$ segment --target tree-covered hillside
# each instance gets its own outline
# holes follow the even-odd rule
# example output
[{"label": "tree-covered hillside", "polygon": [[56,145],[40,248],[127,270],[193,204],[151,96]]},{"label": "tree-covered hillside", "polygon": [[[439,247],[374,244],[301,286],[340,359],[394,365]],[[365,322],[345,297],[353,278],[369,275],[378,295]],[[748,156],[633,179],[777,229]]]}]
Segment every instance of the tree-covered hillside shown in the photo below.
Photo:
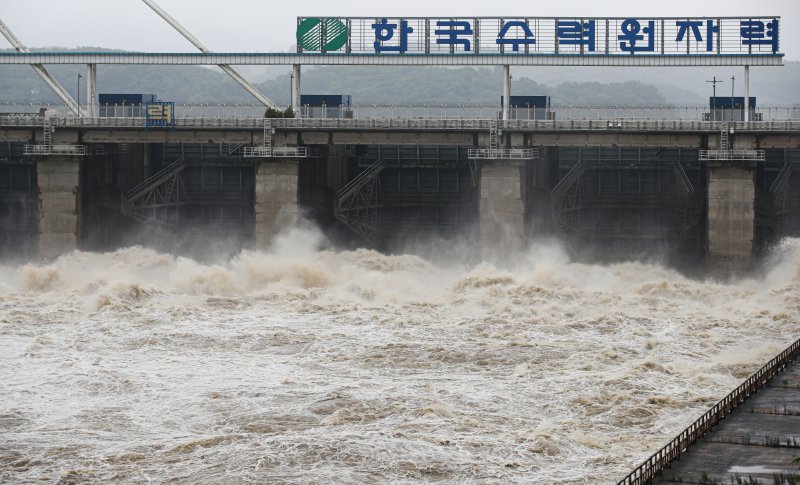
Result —
[{"label": "tree-covered hillside", "polygon": [[[724,69],[626,68],[512,68],[512,95],[550,95],[554,104],[638,105],[703,103],[711,93],[705,79],[715,75],[724,81],[728,75],[740,74],[741,69],[729,68]],[[355,104],[435,103],[440,104],[475,103],[499,103],[502,87],[501,68],[443,68],[412,66],[398,67],[358,66],[321,66],[303,69],[302,91],[311,94],[351,94]],[[198,66],[152,66],[98,65],[98,93],[153,93],[165,100],[196,103],[253,103],[249,94],[218,69]],[[800,104],[800,90],[796,89],[800,76],[800,62],[789,62],[783,67],[752,69],[753,85],[750,94],[759,97],[759,104]],[[30,67],[22,65],[0,65],[0,103],[17,102],[58,102],[56,97]],[[282,105],[289,104],[290,69],[287,65],[283,74],[256,85],[270,98]],[[50,65],[47,69],[76,97],[78,74],[85,76],[85,65]],[[729,82],[719,87],[721,93],[728,93]],[[737,95],[741,95],[741,78],[737,78]],[[82,77],[82,97],[85,97],[85,77]],[[102,49],[86,48],[80,50],[97,51]]]}]

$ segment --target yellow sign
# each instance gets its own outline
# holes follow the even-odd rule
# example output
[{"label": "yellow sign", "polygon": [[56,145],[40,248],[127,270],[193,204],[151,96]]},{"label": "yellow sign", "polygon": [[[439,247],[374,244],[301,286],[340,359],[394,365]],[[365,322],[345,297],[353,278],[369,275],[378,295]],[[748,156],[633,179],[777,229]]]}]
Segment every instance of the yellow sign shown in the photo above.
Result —
[{"label": "yellow sign", "polygon": [[148,103],[146,106],[146,128],[153,127],[174,127],[174,102],[169,102],[157,101],[159,102]]},{"label": "yellow sign", "polygon": [[147,113],[149,118],[154,121],[168,121],[172,119],[172,105],[164,103],[166,104],[152,104],[148,105],[147,109]]}]

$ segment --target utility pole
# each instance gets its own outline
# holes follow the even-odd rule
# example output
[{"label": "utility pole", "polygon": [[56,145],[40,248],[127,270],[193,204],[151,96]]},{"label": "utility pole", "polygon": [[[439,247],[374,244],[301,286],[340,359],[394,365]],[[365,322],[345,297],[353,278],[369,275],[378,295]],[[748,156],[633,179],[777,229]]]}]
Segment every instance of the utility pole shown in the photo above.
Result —
[{"label": "utility pole", "polygon": [[716,83],[722,83],[725,81],[717,80],[715,75],[712,80],[708,80],[704,82],[712,83],[712,120],[716,122]]}]

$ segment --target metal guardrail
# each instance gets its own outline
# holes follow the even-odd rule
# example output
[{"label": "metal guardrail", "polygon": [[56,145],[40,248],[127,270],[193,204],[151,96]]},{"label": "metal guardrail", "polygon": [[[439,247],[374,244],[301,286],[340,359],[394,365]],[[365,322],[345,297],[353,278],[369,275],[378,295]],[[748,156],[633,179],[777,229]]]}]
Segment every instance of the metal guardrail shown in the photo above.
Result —
[{"label": "metal guardrail", "polygon": [[726,160],[749,161],[761,161],[765,160],[765,150],[700,150],[699,155],[699,160]]},{"label": "metal guardrail", "polygon": [[777,373],[781,371],[790,363],[797,359],[800,354],[800,338],[791,345],[750,376],[747,380],[731,392],[666,445],[652,455],[620,481],[616,485],[643,485],[651,482],[657,475],[674,461],[693,444],[699,440],[714,426],[731,413],[750,396],[770,381]]},{"label": "metal guardrail", "polygon": [[243,158],[261,158],[282,157],[305,158],[308,156],[308,149],[305,147],[270,147],[259,146],[255,147],[242,147]]},{"label": "metal guardrail", "polygon": [[83,156],[87,155],[86,146],[82,145],[25,145],[23,153],[25,155],[62,155]]},{"label": "metal guardrail", "polygon": [[[719,132],[723,123],[718,121],[642,120],[515,120],[499,121],[492,119],[450,119],[406,118],[376,119],[332,119],[276,118],[271,120],[273,128],[284,129],[378,130],[429,130],[454,131],[489,130],[491,123],[497,122],[499,129],[525,131],[590,131],[605,132],[628,131],[650,132],[654,131],[669,132]],[[175,119],[175,128],[200,129],[263,129],[264,117],[236,117],[182,117]],[[118,128],[145,129],[145,118],[104,118],[50,117],[49,122],[53,127]],[[783,120],[777,121],[726,122],[729,127],[737,131],[800,131],[800,120]],[[0,127],[42,127],[44,120],[39,117],[0,116]],[[149,128],[155,130],[164,128]]]},{"label": "metal guardrail", "polygon": [[[700,131],[719,132],[723,122],[679,121],[607,120],[514,120],[498,121],[491,119],[455,119],[451,120],[433,119],[312,119],[294,118],[273,120],[273,126],[277,128],[338,129],[392,129],[423,130],[427,129],[442,130],[489,130],[491,123],[497,122],[499,129],[526,131],[649,131],[683,132],[695,132]],[[800,131],[800,121],[788,121],[748,122],[727,123],[730,128],[742,131]]]},{"label": "metal guardrail", "polygon": [[508,159],[531,159],[538,158],[538,149],[487,149],[468,149],[468,159],[483,159],[487,160]]}]

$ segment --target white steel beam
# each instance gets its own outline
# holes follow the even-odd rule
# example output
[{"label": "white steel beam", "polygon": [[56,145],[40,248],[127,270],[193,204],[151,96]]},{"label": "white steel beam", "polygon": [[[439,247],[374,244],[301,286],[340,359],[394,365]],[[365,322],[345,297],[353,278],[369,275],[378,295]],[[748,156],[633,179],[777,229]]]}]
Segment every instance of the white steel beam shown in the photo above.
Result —
[{"label": "white steel beam", "polygon": [[[208,54],[213,53],[178,22],[152,0],[142,0],[147,5],[197,48],[204,53]],[[214,63],[232,78],[261,103],[270,108],[277,109],[277,105],[259,91],[248,81],[226,63]]]},{"label": "white steel beam", "polygon": [[[74,114],[79,115],[80,113],[78,104],[52,75],[44,68],[43,63],[30,63],[31,66],[44,81],[55,93],[62,101]],[[0,19],[0,32],[12,45],[18,52],[25,53],[30,52]]]},{"label": "white steel beam", "polygon": [[592,55],[567,54],[551,55],[523,54],[491,54],[457,55],[441,54],[369,55],[326,53],[153,53],[131,52],[51,52],[17,53],[0,52],[0,64],[121,64],[154,65],[306,65],[422,65],[445,66],[475,65],[488,66],[508,65],[515,66],[621,66],[675,67],[726,66],[783,66],[783,54],[737,55]]},{"label": "white steel beam", "polygon": [[510,111],[510,81],[511,83],[510,66],[508,65],[503,65],[503,95],[502,120],[508,120]]},{"label": "white steel beam", "polygon": [[750,119],[749,91],[750,75],[749,66],[745,64],[744,69],[744,110],[744,121],[749,123]]},{"label": "white steel beam", "polygon": [[97,64],[87,64],[87,84],[86,88],[87,110],[87,116],[92,117],[97,117],[99,113],[98,106],[97,89],[96,85],[97,81]]},{"label": "white steel beam", "polygon": [[292,84],[292,101],[291,99],[292,108],[295,114],[295,116],[299,116],[300,111],[301,107],[301,67],[298,63],[293,65]]}]

